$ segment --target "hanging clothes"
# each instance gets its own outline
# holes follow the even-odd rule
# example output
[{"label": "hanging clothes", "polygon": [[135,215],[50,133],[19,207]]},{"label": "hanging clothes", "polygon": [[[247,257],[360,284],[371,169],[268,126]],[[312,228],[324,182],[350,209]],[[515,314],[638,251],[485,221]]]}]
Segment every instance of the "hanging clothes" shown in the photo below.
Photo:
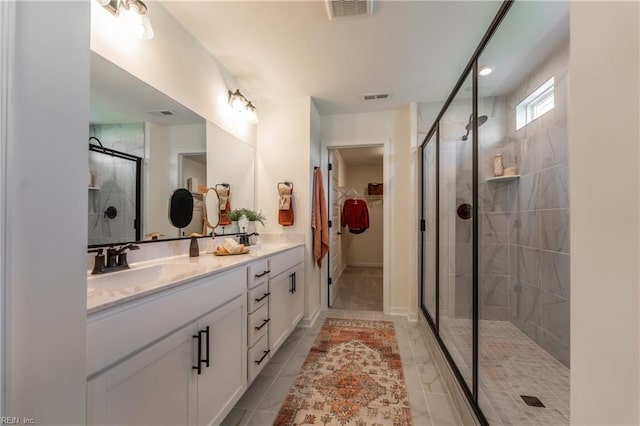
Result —
[{"label": "hanging clothes", "polygon": [[289,182],[283,182],[278,184],[279,199],[278,202],[279,206],[278,215],[278,223],[283,226],[291,226],[294,224],[293,195],[293,183]]},{"label": "hanging clothes", "polygon": [[316,168],[314,172],[312,208],[311,224],[313,236],[313,254],[316,264],[321,268],[322,259],[329,250],[329,235],[326,205],[323,184],[322,174],[320,168]]},{"label": "hanging clothes", "polygon": [[216,192],[218,193],[219,201],[220,214],[219,219],[219,225],[227,225],[231,224],[231,220],[229,218],[229,214],[231,211],[231,207],[229,199],[230,197],[230,185],[226,184],[217,184],[215,187]]},{"label": "hanging clothes", "polygon": [[358,199],[346,199],[343,205],[341,224],[344,228],[346,225],[349,229],[349,233],[358,234],[365,232],[369,227],[369,215],[366,201]]}]

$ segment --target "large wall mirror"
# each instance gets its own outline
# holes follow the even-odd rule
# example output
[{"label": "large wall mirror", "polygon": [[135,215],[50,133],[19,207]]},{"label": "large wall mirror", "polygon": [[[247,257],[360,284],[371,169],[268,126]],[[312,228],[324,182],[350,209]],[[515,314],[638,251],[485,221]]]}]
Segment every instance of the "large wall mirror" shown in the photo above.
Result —
[{"label": "large wall mirror", "polygon": [[[228,203],[233,208],[254,208],[254,148],[233,136],[99,55],[92,51],[91,64],[90,140],[88,149],[89,165],[88,246],[97,246],[135,241],[140,242],[184,238],[193,233],[212,233],[205,225],[203,195],[209,189],[225,183],[229,189]],[[171,224],[169,212],[171,195],[181,187],[191,191],[194,197],[193,219],[186,227],[178,229]],[[216,234],[223,232],[220,226],[215,229]]]}]

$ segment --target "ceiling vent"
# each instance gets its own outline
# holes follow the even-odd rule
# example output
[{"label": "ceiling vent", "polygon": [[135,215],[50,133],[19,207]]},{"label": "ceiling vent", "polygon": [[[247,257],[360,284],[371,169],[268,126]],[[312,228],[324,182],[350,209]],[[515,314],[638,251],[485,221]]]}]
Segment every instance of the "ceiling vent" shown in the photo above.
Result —
[{"label": "ceiling vent", "polygon": [[373,0],[325,0],[328,14],[330,20],[338,18],[361,15],[372,15],[373,9]]},{"label": "ceiling vent", "polygon": [[158,117],[170,116],[174,116],[176,114],[175,113],[169,110],[159,110],[155,111],[152,111],[148,112],[150,115]]},{"label": "ceiling vent", "polygon": [[373,93],[369,94],[363,94],[361,98],[365,101],[380,100],[388,99],[390,95],[388,94],[390,93]]}]

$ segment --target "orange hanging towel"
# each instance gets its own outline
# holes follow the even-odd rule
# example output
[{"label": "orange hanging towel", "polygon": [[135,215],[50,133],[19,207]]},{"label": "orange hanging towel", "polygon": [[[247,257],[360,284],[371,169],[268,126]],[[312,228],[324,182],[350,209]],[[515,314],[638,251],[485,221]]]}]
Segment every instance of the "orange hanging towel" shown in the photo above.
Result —
[{"label": "orange hanging towel", "polygon": [[323,184],[322,174],[320,168],[316,168],[314,172],[314,176],[311,223],[313,236],[313,255],[316,263],[320,268],[322,263],[322,258],[326,255],[329,250],[329,235],[326,205]]},{"label": "orange hanging towel", "polygon": [[293,184],[290,182],[282,182],[278,184],[279,200],[278,223],[283,226],[291,226],[294,224],[293,195]]},{"label": "orange hanging towel", "polygon": [[219,199],[220,210],[219,225],[227,225],[231,224],[229,217],[229,213],[231,212],[231,208],[229,199],[230,197],[230,185],[226,184],[217,184],[215,188],[216,192],[218,193]]}]

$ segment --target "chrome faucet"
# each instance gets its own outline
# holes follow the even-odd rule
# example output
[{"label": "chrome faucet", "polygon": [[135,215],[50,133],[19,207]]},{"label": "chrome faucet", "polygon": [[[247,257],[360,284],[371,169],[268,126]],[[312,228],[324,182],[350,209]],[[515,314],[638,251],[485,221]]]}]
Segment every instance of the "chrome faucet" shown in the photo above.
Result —
[{"label": "chrome faucet", "polygon": [[103,248],[94,249],[87,252],[92,253],[96,253],[92,274],[98,274],[116,271],[120,270],[129,269],[129,266],[127,262],[127,250],[140,250],[139,246],[133,243],[129,243],[117,248],[110,245],[106,250],[106,259],[105,257]]}]

